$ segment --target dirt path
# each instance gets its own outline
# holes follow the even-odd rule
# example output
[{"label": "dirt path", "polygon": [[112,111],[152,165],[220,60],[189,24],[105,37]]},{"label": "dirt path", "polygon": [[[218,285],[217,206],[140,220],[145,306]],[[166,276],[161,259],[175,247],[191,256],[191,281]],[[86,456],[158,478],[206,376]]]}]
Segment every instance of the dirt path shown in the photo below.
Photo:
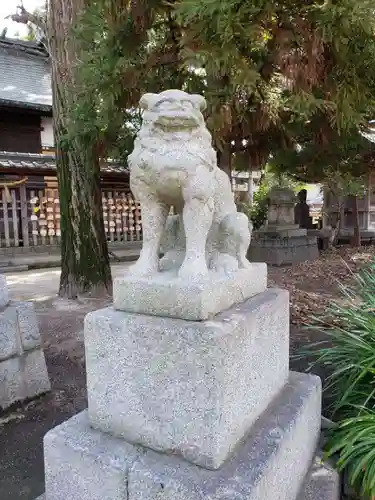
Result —
[{"label": "dirt path", "polygon": [[[49,374],[52,382],[52,392],[31,403],[14,408],[0,416],[0,500],[33,500],[43,492],[44,482],[42,440],[47,431],[87,406],[83,340],[83,319],[88,312],[106,306],[106,301],[87,300],[79,302],[70,302],[56,297],[59,277],[59,269],[51,269],[43,271],[34,271],[7,276],[11,298],[15,300],[33,300],[38,314]],[[365,249],[357,253],[344,251],[325,256],[314,263],[309,263],[291,268],[269,268],[269,285],[287,288],[291,291],[291,331],[290,340],[291,354],[300,346],[317,339],[301,329],[301,324],[311,312],[323,307],[331,300],[337,297],[337,278],[344,281],[349,274],[348,269],[356,269],[373,254],[373,249]],[[305,370],[306,365],[305,359],[297,363],[292,360],[291,369]],[[113,266],[114,276],[126,272],[127,264]],[[324,376],[324,372],[318,369],[318,374]]]}]

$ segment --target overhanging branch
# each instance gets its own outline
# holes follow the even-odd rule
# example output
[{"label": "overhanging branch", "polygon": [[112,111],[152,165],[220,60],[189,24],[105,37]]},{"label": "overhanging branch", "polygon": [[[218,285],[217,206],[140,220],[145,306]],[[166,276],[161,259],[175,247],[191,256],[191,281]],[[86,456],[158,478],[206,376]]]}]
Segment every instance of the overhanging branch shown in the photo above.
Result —
[{"label": "overhanging branch", "polygon": [[27,25],[28,23],[32,24],[41,30],[44,36],[46,36],[46,20],[41,16],[31,13],[24,8],[22,4],[17,7],[18,12],[14,14],[7,16],[7,18],[15,22]]}]

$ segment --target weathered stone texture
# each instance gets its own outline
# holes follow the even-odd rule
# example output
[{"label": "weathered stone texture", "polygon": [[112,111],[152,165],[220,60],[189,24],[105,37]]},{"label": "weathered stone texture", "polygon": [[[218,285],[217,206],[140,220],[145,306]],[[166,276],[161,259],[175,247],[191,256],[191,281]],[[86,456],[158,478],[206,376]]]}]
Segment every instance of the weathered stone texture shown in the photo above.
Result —
[{"label": "weathered stone texture", "polygon": [[6,278],[4,275],[0,274],[0,309],[5,307],[9,302],[9,296]]},{"label": "weathered stone texture", "polygon": [[115,309],[128,312],[184,319],[194,321],[205,320],[229,308],[234,304],[242,302],[246,299],[265,291],[267,284],[267,266],[263,263],[253,263],[248,268],[239,270],[229,276],[217,273],[210,272],[207,278],[196,282],[188,282],[176,278],[175,272],[163,272],[150,277],[141,278],[129,276],[121,277],[114,280],[113,292]]},{"label": "weathered stone texture", "polygon": [[277,266],[294,264],[310,260],[316,260],[319,256],[319,251],[317,243],[317,238],[314,236],[300,236],[282,237],[271,235],[260,234],[255,236],[252,241],[248,251],[248,259],[253,262],[261,261],[271,265]]},{"label": "weathered stone texture", "polygon": [[86,410],[48,432],[44,438],[45,483],[46,487],[46,500],[128,500],[127,494],[129,469],[136,461],[141,451],[123,440],[115,438],[90,428]]},{"label": "weathered stone texture", "polygon": [[5,409],[15,402],[30,398],[50,390],[50,385],[44,355],[42,348],[37,319],[33,304],[28,302],[11,302],[0,311],[0,409]]},{"label": "weathered stone texture", "polygon": [[126,313],[109,308],[90,313],[85,319],[85,338],[89,417],[94,426],[130,441],[158,450],[180,454],[188,460],[206,467],[215,469],[220,466],[249,428],[281,389],[288,377],[289,352],[289,312],[287,291],[270,289],[216,316],[210,321],[196,322]]},{"label": "weathered stone texture", "polygon": [[211,471],[189,463],[180,458],[157,453],[142,447],[132,446],[124,441],[91,428],[87,412],[83,412],[49,432],[44,439],[46,482],[46,500],[136,500],[266,500],[295,500],[302,482],[309,468],[319,435],[321,386],[318,377],[291,373],[287,385],[269,408],[259,419],[243,444],[236,449],[232,455],[219,470]]}]

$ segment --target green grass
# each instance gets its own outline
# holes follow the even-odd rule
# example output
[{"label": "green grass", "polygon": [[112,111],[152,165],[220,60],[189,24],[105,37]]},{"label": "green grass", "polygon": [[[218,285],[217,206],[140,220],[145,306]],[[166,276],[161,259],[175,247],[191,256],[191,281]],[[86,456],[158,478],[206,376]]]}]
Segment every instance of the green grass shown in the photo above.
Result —
[{"label": "green grass", "polygon": [[325,388],[334,402],[330,408],[332,417],[339,416],[353,416],[356,412],[353,407],[375,408],[375,261],[359,273],[353,276],[353,283],[350,287],[341,285],[342,300],[331,304],[324,314],[312,318],[311,323],[306,327],[310,330],[316,330],[325,333],[327,340],[315,343],[300,351],[299,357],[308,356],[314,360],[312,365],[317,364],[325,367],[330,374],[325,381]]},{"label": "green grass", "polygon": [[317,364],[325,367],[330,374],[325,381],[325,388],[332,402],[329,408],[331,417],[339,424],[332,429],[326,448],[328,456],[338,456],[337,467],[340,471],[346,469],[350,483],[360,494],[375,497],[375,259],[369,265],[353,277],[351,286],[341,285],[341,300],[332,303],[324,313],[313,318],[307,328],[324,332],[327,337],[326,341],[311,344],[300,353],[299,357],[308,356],[314,360],[312,365]]},{"label": "green grass", "polygon": [[375,413],[367,411],[362,409],[363,415],[344,420],[340,422],[337,428],[332,431],[330,439],[327,444],[327,456],[338,454],[338,459],[336,465],[339,471],[347,470],[348,478],[351,485],[359,494],[374,497],[375,493]]}]

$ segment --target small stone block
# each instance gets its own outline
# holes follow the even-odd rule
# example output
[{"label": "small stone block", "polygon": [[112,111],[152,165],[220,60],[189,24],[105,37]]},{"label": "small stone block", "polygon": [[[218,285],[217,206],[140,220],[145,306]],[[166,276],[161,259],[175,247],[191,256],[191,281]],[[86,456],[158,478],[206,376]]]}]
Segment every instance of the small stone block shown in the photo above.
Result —
[{"label": "small stone block", "polygon": [[49,391],[51,387],[47,369],[44,354],[42,349],[37,349],[25,353],[23,359],[23,372],[25,391],[24,398],[31,398]]},{"label": "small stone block", "polygon": [[8,305],[9,301],[9,296],[6,278],[4,275],[0,274],[0,309]]},{"label": "small stone block", "polygon": [[30,350],[40,346],[41,342],[37,317],[33,303],[29,302],[16,302],[14,304],[17,309],[18,321],[19,326],[19,330],[22,346],[25,351]]},{"label": "small stone block", "polygon": [[227,309],[233,305],[264,291],[267,286],[267,265],[263,263],[252,263],[249,268],[239,270],[228,276],[218,273],[210,272],[207,278],[199,282],[187,282],[177,278],[175,271],[163,271],[154,276],[142,278],[126,276],[115,279],[113,287],[114,307],[118,310],[129,312],[184,319],[193,321],[206,320],[218,313]]},{"label": "small stone block", "polygon": [[85,339],[89,418],[93,426],[131,442],[157,450],[181,455],[187,460],[207,468],[218,468],[256,420],[283,387],[288,377],[289,355],[289,293],[285,290],[268,289],[264,292],[215,316],[211,321],[197,322],[127,313],[108,308],[89,313],[85,320]]},{"label": "small stone block", "polygon": [[138,449],[121,439],[117,439],[95,430],[90,427],[86,410],[48,432],[44,438],[45,483],[46,487],[46,500],[127,500],[127,482],[128,470],[136,460],[140,452]]},{"label": "small stone block", "polygon": [[22,371],[21,363],[19,357],[14,357],[0,362],[0,409],[4,410],[15,402],[24,398],[24,389]]},{"label": "small stone block", "polygon": [[341,482],[339,473],[335,470],[331,464],[323,460],[321,454],[318,454],[315,458],[312,466],[298,500],[340,500]]},{"label": "small stone block", "polygon": [[0,362],[0,408],[5,409],[13,403],[37,396],[50,390],[50,383],[43,352],[40,348],[8,359]]},{"label": "small stone block", "polygon": [[128,482],[129,486],[128,500],[222,500],[295,500],[311,463],[317,443],[320,430],[321,386],[319,377],[309,375],[292,373],[288,384],[274,403],[259,419],[251,430],[249,436],[243,446],[217,471],[209,471],[182,461],[174,457],[148,452],[143,455],[130,471]]},{"label": "small stone block", "polygon": [[18,320],[17,309],[11,306],[7,306],[0,314],[0,361],[9,358],[18,354],[21,354],[22,350],[20,343]]}]

